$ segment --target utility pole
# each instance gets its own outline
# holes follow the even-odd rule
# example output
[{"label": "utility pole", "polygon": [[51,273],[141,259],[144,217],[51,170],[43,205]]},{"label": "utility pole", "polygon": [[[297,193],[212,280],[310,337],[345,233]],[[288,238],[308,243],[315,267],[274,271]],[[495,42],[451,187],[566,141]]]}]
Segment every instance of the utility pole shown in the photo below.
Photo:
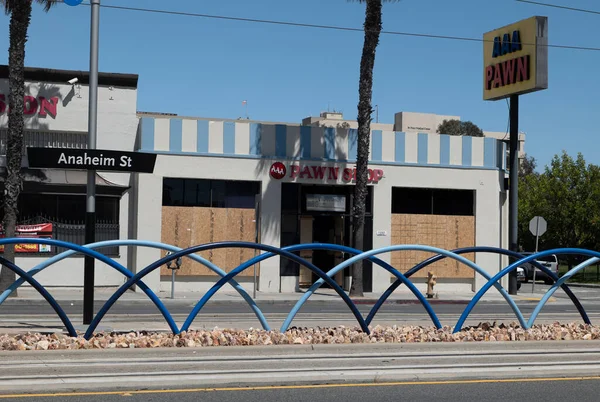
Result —
[{"label": "utility pole", "polygon": [[[100,0],[91,0],[91,17],[90,50],[89,93],[88,122],[88,149],[92,150],[96,149],[97,137],[98,62],[99,42],[99,22]],[[85,231],[85,243],[88,244],[95,242],[96,221],[96,189],[95,184],[96,170],[88,170],[87,175],[86,208]],[[85,256],[84,265],[84,290],[83,313],[83,325],[89,325],[93,318],[95,275],[95,261],[93,257],[89,256]]]},{"label": "utility pole", "polygon": [[[509,154],[509,223],[509,250],[518,252],[518,174],[519,168],[518,151],[519,131],[518,133],[519,117],[519,95],[510,95],[510,109],[509,113],[510,125]],[[517,294],[517,274],[515,269],[509,275],[509,294],[513,295]]]}]

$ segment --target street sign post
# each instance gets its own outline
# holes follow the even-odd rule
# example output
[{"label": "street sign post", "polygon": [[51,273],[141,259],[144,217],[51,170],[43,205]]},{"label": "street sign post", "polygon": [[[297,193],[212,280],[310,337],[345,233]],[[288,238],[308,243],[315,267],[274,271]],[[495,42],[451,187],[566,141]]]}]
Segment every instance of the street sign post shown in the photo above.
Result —
[{"label": "street sign post", "polygon": [[76,6],[82,3],[84,1],[82,0],[64,0],[64,3],[70,6]]},{"label": "street sign post", "polygon": [[[535,253],[538,253],[539,237],[542,236],[546,232],[547,228],[547,223],[544,218],[539,216],[535,216],[529,223],[529,230],[536,238]],[[532,293],[534,292],[537,267],[536,269],[534,265],[533,273],[532,288]]]}]

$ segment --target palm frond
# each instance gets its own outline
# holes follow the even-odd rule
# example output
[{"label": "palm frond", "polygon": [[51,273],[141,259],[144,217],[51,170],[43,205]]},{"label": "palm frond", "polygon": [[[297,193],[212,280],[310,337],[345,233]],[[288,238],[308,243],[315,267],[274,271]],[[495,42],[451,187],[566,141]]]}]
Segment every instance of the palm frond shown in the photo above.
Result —
[{"label": "palm frond", "polygon": [[44,11],[47,12],[58,2],[55,0],[35,0],[36,2],[44,7]]},{"label": "palm frond", "polygon": [[[17,2],[24,1],[22,0],[0,0],[0,6],[3,6],[6,14],[7,15],[11,14],[12,11],[15,7]],[[43,6],[45,11],[47,12],[59,1],[55,0],[35,0],[36,2],[37,3]]]}]

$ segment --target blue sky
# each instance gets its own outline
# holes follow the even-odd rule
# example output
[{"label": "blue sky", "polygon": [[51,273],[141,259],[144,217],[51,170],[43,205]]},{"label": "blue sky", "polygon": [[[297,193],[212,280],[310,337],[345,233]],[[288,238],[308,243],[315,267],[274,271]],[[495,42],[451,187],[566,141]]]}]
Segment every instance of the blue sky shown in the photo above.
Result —
[{"label": "blue sky", "polygon": [[[138,110],[176,113],[188,116],[236,118],[244,114],[241,100],[248,100],[248,112],[252,119],[273,121],[300,122],[302,118],[318,114],[329,107],[343,111],[347,118],[355,119],[358,94],[358,77],[363,38],[361,32],[347,32],[115,10],[103,8],[101,12],[100,71],[140,74]],[[458,115],[477,124],[484,130],[503,131],[507,130],[508,111],[506,101],[487,102],[482,100],[482,43],[389,35],[382,35],[376,58],[373,103],[379,105],[380,122],[392,123],[395,112],[408,111]],[[521,97],[520,129],[527,133],[526,150],[542,166],[563,149],[574,156],[581,151],[588,162],[600,164],[600,155],[596,114],[600,106],[600,78],[594,77],[600,63],[600,52],[550,48],[549,53],[549,89]],[[600,47],[600,16],[519,3],[513,0],[488,1],[476,0],[404,0],[384,5],[384,30],[481,38],[485,32],[534,15],[549,17],[549,43],[554,44]],[[301,1],[249,0],[102,0],[102,4],[162,9],[209,14],[354,27],[362,27],[365,5],[344,0],[307,0]],[[28,66],[87,70],[89,66],[89,6],[70,7],[61,4],[47,14],[35,6],[27,49],[26,62]],[[594,0],[563,0],[560,4],[600,11]],[[1,15],[0,49],[8,49],[8,17]],[[8,55],[0,51],[0,63],[7,64]]]}]

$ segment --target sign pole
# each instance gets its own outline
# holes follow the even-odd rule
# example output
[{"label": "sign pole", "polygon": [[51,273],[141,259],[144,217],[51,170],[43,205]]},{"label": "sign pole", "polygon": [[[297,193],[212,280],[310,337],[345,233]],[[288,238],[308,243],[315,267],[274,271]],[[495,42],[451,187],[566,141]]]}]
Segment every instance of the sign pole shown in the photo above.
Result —
[{"label": "sign pole", "polygon": [[[535,251],[536,255],[538,253],[539,239],[539,228],[540,220],[538,217],[536,220],[536,240]],[[537,269],[534,265],[533,270],[532,290],[532,294],[533,293],[535,288],[536,274]]]},{"label": "sign pole", "polygon": [[[509,156],[510,160],[509,173],[509,250],[518,252],[518,173],[519,169],[518,152],[518,145],[519,105],[519,95],[510,95],[510,133]],[[516,269],[509,273],[509,294],[513,295],[517,294],[517,278]]]},{"label": "sign pole", "polygon": [[[99,37],[99,18],[100,0],[91,0],[91,18],[90,51],[89,91],[88,124],[88,149],[93,150],[96,148],[97,128],[97,104],[98,82],[98,59]],[[86,208],[85,233],[85,243],[88,244],[95,242],[96,216],[96,191],[95,184],[96,170],[88,170],[87,175]],[[91,322],[93,317],[95,268],[94,267],[95,260],[89,256],[85,256],[84,265],[84,289],[83,312],[83,324],[88,326]]]}]

